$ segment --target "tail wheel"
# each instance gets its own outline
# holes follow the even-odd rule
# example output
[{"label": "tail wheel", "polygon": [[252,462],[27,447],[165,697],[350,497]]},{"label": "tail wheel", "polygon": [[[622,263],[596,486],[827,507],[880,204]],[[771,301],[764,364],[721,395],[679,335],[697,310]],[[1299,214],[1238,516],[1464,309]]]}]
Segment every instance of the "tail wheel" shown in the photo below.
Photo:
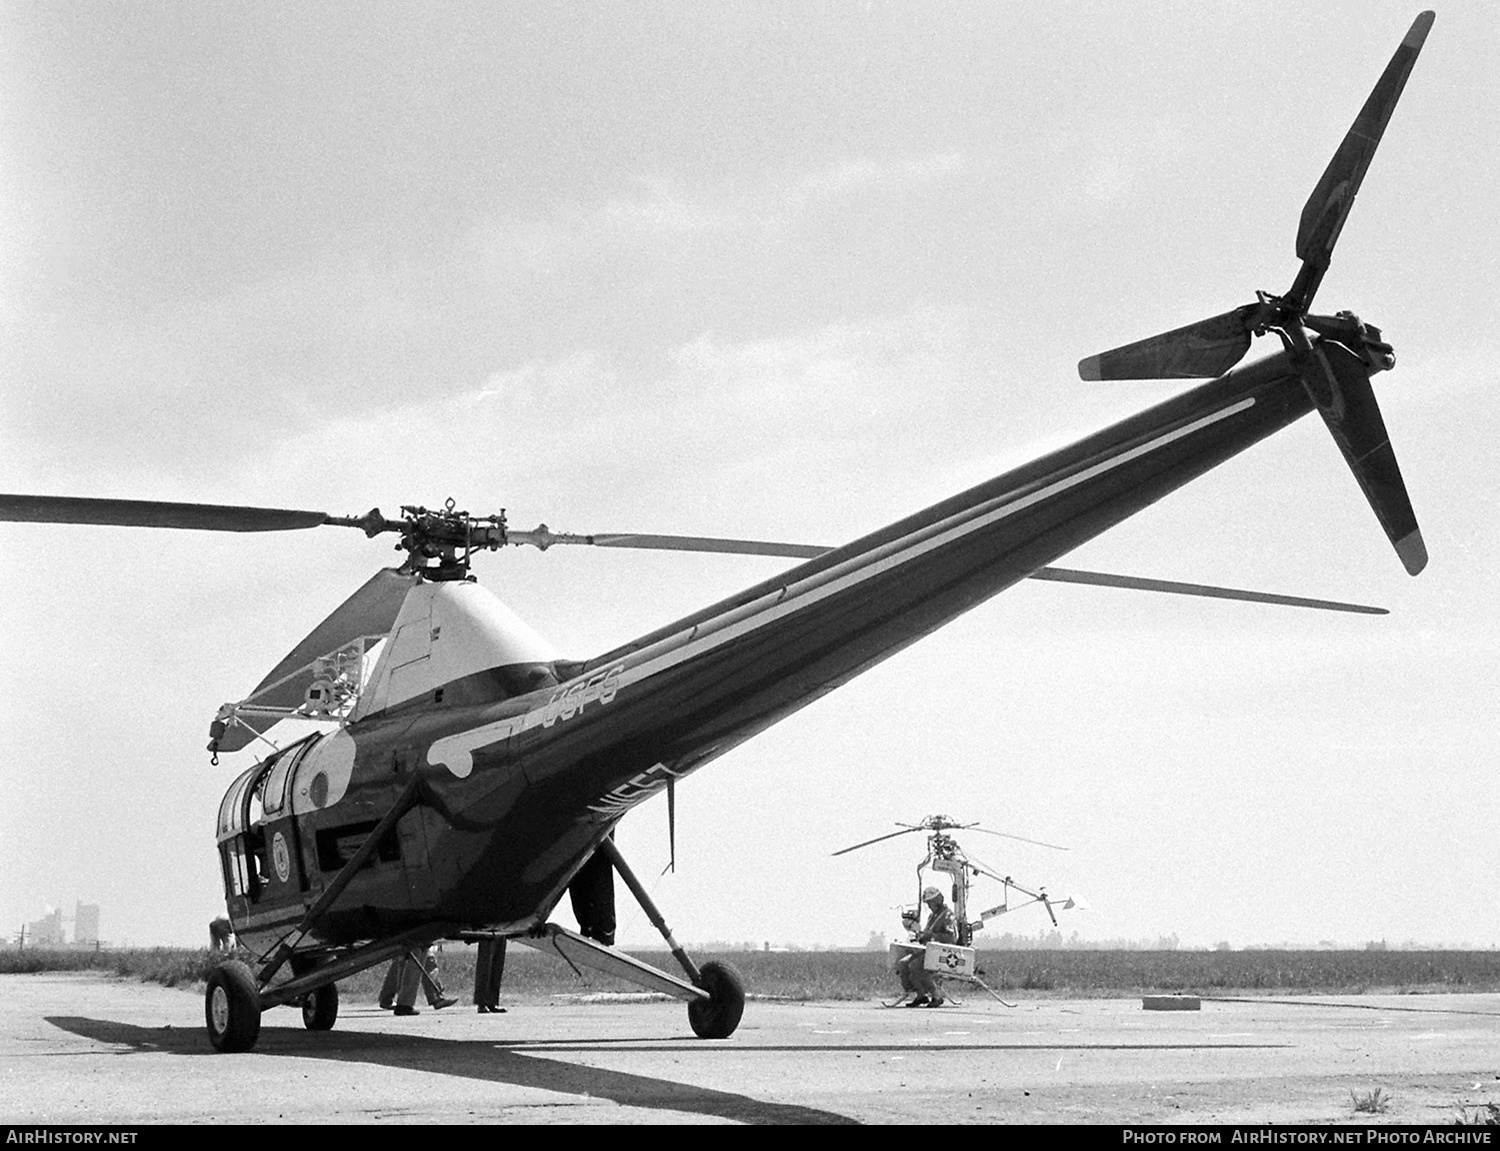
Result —
[{"label": "tail wheel", "polygon": [[333,1028],[338,1015],[339,997],[337,985],[330,983],[307,994],[302,1001],[302,1016],[305,1027],[312,1031],[325,1031]]},{"label": "tail wheel", "polygon": [[205,1001],[205,1016],[210,1042],[220,1052],[238,1052],[250,1050],[258,1040],[261,1021],[261,1005],[259,989],[255,976],[244,962],[233,960],[220,965],[208,977]]},{"label": "tail wheel", "polygon": [[689,1021],[695,1034],[702,1039],[728,1038],[739,1025],[744,1009],[745,995],[741,978],[731,966],[715,961],[704,964],[700,970],[699,986],[709,993],[710,999],[695,999],[688,1004]]}]

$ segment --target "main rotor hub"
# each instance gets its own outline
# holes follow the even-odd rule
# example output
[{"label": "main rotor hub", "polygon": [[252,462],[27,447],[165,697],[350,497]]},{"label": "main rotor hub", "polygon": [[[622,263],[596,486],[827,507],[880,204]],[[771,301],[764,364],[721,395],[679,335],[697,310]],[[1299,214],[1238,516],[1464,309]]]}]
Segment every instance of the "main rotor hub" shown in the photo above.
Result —
[{"label": "main rotor hub", "polygon": [[477,516],[456,509],[455,501],[450,498],[441,510],[433,510],[415,505],[402,505],[403,519],[396,521],[383,521],[377,531],[398,531],[401,537],[395,549],[407,551],[409,557],[403,569],[421,573],[430,580],[455,580],[468,578],[472,554],[478,550],[496,550],[507,542],[505,510],[495,515]]}]

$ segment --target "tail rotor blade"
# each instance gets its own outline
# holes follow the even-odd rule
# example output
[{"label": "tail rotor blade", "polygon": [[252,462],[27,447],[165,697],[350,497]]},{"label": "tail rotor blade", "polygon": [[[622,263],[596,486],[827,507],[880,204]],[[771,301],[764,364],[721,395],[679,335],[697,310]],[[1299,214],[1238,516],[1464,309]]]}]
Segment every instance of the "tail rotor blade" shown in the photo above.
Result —
[{"label": "tail rotor blade", "polygon": [[1217,377],[1232,368],[1248,352],[1252,336],[1250,319],[1257,309],[1257,305],[1246,305],[1228,312],[1086,358],[1079,363],[1079,376],[1085,380],[1151,379]]},{"label": "tail rotor blade", "polygon": [[1315,362],[1302,376],[1339,448],[1409,575],[1416,575],[1425,567],[1428,557],[1397,461],[1370,383],[1370,375],[1363,360],[1339,344],[1324,339],[1310,350]]},{"label": "tail rotor blade", "polygon": [[1305,262],[1287,298],[1299,312],[1305,312],[1330,262],[1331,253],[1388,122],[1435,18],[1432,11],[1419,14],[1380,78],[1308,200],[1301,215],[1295,254]]}]

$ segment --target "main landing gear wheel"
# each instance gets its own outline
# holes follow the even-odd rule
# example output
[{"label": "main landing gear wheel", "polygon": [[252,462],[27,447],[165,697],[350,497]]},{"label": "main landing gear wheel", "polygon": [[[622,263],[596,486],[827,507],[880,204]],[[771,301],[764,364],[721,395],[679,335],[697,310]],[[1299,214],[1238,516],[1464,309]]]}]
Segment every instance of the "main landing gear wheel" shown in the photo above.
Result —
[{"label": "main landing gear wheel", "polygon": [[337,1017],[339,1006],[339,997],[337,985],[331,983],[308,993],[302,1000],[302,1016],[305,1027],[312,1031],[324,1031],[332,1029]]},{"label": "main landing gear wheel", "polygon": [[205,1016],[210,1042],[219,1052],[238,1052],[250,1050],[258,1040],[261,1020],[261,1000],[256,978],[247,965],[239,961],[228,961],[216,968],[208,977],[205,1001]]},{"label": "main landing gear wheel", "polygon": [[696,999],[689,1002],[688,1015],[693,1030],[698,1037],[708,1039],[728,1038],[736,1029],[744,1011],[745,995],[741,978],[731,966],[712,960],[701,967],[699,985],[711,995],[710,999]]}]

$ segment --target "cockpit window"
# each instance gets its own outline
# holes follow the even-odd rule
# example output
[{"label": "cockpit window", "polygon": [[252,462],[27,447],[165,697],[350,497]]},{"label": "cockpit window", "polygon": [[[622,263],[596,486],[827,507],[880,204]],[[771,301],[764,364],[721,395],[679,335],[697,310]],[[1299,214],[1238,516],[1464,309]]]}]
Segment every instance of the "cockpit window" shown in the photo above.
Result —
[{"label": "cockpit window", "polygon": [[287,784],[296,765],[319,737],[315,736],[285,750],[278,755],[265,780],[262,790],[262,809],[265,816],[270,818],[281,814],[285,807],[288,791]]},{"label": "cockpit window", "polygon": [[246,788],[250,786],[256,774],[262,770],[262,765],[257,764],[245,772],[233,782],[225,795],[220,807],[217,829],[217,837],[221,840],[225,837],[244,830],[244,804]]}]

